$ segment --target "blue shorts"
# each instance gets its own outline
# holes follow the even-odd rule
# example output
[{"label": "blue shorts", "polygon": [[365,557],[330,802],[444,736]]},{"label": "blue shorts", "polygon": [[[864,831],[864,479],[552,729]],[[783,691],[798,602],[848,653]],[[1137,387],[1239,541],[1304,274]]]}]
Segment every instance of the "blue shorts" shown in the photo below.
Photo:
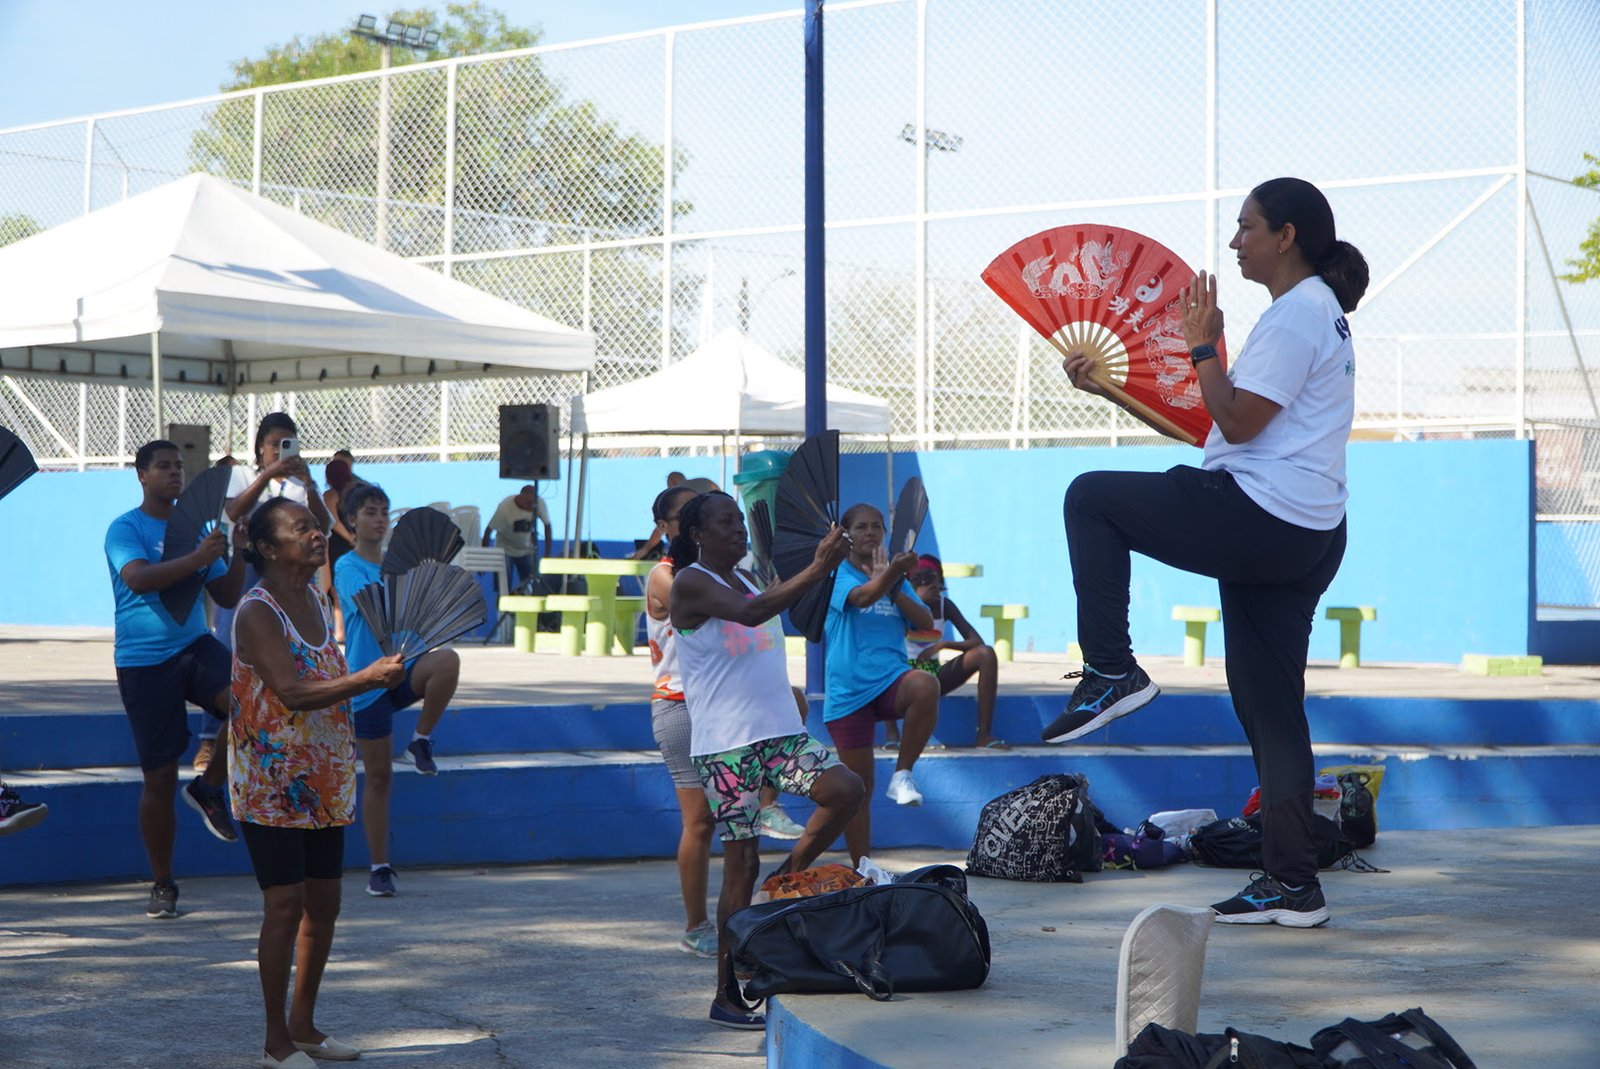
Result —
[{"label": "blue shorts", "polygon": [[408,707],[420,700],[420,695],[411,687],[415,663],[407,666],[405,678],[393,688],[379,695],[376,701],[363,709],[355,710],[353,716],[355,737],[359,739],[380,739],[392,735],[392,721],[395,713]]},{"label": "blue shorts", "polygon": [[191,736],[185,702],[191,703],[216,716],[212,703],[217,694],[228,689],[231,682],[231,656],[225,647],[210,635],[202,635],[172,657],[156,665],[116,668],[118,687],[129,721],[142,770],[148,772],[176,762],[187,749]]}]

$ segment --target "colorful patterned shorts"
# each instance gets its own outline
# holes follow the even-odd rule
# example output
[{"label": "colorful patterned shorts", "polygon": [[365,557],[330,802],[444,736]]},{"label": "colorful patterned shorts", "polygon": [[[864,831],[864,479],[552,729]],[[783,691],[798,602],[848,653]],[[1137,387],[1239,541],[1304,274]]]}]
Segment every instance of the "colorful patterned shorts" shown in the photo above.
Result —
[{"label": "colorful patterned shorts", "polygon": [[823,772],[839,763],[830,750],[807,733],[763,740],[722,753],[693,757],[692,761],[707,796],[720,839],[725,842],[756,838],[760,806],[759,793],[764,786],[774,786],[783,792],[809,797],[812,788]]}]

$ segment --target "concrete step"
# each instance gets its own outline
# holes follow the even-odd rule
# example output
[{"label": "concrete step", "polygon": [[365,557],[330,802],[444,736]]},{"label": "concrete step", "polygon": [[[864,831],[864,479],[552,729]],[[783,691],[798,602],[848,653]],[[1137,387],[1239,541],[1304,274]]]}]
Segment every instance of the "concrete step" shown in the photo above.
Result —
[{"label": "concrete step", "polygon": [[[1567,746],[1600,743],[1600,703],[1566,698],[1540,701],[1508,699],[1399,698],[1364,695],[1324,695],[1306,699],[1313,739],[1345,746]],[[640,703],[463,706],[449,710],[435,733],[440,749],[458,754],[654,749],[648,703]],[[138,762],[124,714],[119,710],[8,715],[0,719],[0,771],[130,765]],[[1244,740],[1227,694],[1213,691],[1168,692],[1137,714],[1118,720],[1085,741],[1122,746],[1238,745]],[[1033,744],[1063,706],[1063,695],[1003,694],[996,704],[995,734],[1015,744]],[[976,700],[960,693],[943,701],[936,737],[953,746],[969,745],[976,732]],[[396,716],[395,737],[399,744],[411,736],[417,713],[415,707]],[[207,717],[192,711],[191,726],[196,732]]]},{"label": "concrete step", "polygon": [[[460,755],[441,743],[439,776],[425,777],[398,763],[392,810],[392,860],[402,872],[408,866],[670,856],[675,852],[680,812],[668,777],[654,749],[605,749]],[[1069,747],[1019,747],[1007,752],[952,749],[928,752],[915,768],[925,802],[919,807],[897,807],[881,796],[895,761],[886,753],[876,763],[873,846],[968,849],[982,806],[993,797],[1047,773],[1068,771],[1088,776],[1093,799],[1114,823],[1130,827],[1157,810],[1208,806],[1223,815],[1237,813],[1257,779],[1247,749],[1240,745],[1076,745]],[[1382,763],[1387,770],[1378,804],[1381,831],[1600,823],[1600,797],[1591,788],[1600,776],[1600,746],[1354,746],[1319,744],[1318,765],[1358,762]],[[25,799],[50,806],[47,822],[0,844],[0,885],[138,877],[148,872],[134,817],[141,787],[136,766],[6,772],[6,778]],[[195,814],[178,802],[179,830],[175,862],[179,877],[249,872],[243,846],[220,843],[202,829]],[[358,825],[346,841],[349,865],[366,865],[367,853]],[[797,821],[808,818],[810,803],[792,798],[784,802]],[[776,858],[785,845],[769,840],[762,849]]]}]

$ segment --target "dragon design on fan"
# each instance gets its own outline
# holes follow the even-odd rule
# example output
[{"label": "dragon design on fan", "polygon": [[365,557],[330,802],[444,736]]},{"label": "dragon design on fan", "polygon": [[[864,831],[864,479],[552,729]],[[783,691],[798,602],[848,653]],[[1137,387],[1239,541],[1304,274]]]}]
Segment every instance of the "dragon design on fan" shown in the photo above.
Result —
[{"label": "dragon design on fan", "polygon": [[1114,292],[1120,288],[1123,273],[1131,259],[1131,252],[1116,250],[1112,243],[1089,240],[1077,246],[1051,270],[1053,255],[1047,254],[1032,261],[1023,270],[1024,282],[1037,297],[1061,296],[1087,300],[1097,299],[1109,291]]}]

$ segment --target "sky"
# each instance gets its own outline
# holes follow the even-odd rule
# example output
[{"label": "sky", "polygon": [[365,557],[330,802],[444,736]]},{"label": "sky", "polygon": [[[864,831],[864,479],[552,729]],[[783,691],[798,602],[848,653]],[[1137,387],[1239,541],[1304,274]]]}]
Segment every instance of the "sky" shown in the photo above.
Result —
[{"label": "sky", "polygon": [[[135,5],[122,0],[0,0],[0,129],[216,94],[235,60],[254,56],[297,35],[310,36],[347,27],[362,13],[386,14],[392,9],[373,0],[149,0]],[[485,5],[503,11],[514,25],[542,27],[546,44],[564,43],[691,23],[802,9],[802,0],[486,0]],[[443,8],[443,1],[407,0],[407,6]]]}]

